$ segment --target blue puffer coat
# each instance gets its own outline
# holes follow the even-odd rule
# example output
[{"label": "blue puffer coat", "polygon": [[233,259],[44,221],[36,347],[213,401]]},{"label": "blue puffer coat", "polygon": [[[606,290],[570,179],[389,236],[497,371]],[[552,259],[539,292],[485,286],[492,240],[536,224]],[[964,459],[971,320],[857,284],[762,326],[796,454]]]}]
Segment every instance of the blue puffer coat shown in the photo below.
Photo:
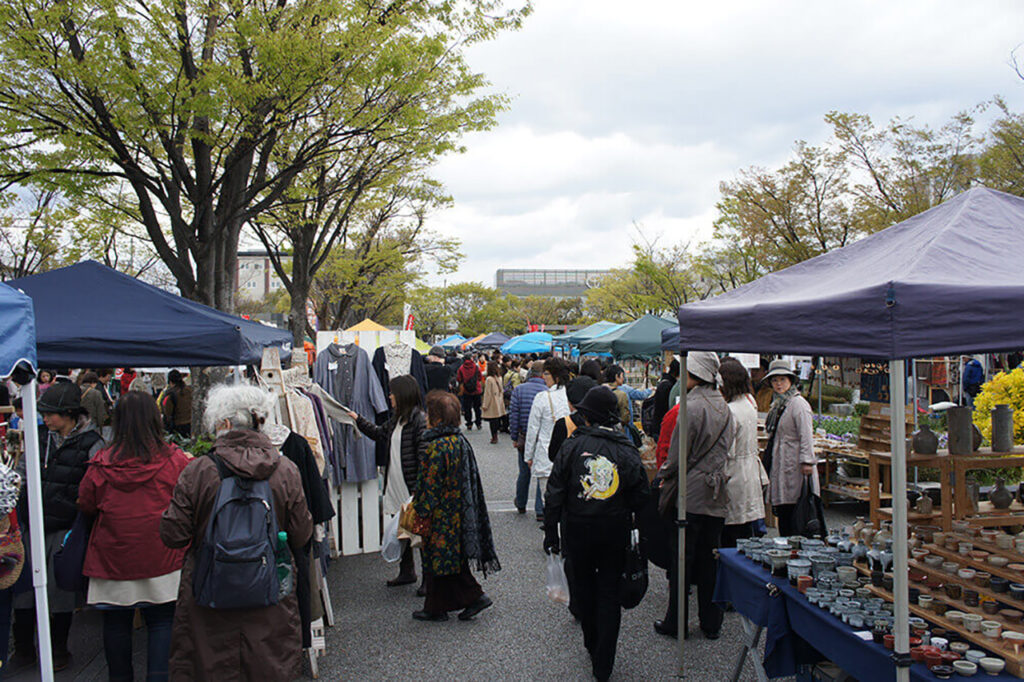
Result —
[{"label": "blue puffer coat", "polygon": [[541,377],[531,377],[525,382],[516,387],[511,394],[509,410],[510,428],[510,436],[513,442],[525,439],[530,412],[535,396],[548,388]]}]

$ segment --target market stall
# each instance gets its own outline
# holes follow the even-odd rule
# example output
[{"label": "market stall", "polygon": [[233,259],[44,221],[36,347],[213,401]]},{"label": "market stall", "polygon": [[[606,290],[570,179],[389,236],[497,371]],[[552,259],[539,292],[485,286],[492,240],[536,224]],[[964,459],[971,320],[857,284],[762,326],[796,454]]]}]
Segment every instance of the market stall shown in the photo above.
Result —
[{"label": "market stall", "polygon": [[602,320],[575,331],[553,337],[554,342],[559,345],[577,345],[583,342],[622,327],[625,325]]},{"label": "market stall", "polygon": [[[1024,287],[1018,254],[1024,253],[1024,199],[984,188],[975,188],[919,215],[845,247],[772,274],[718,297],[682,306],[678,313],[684,373],[687,350],[713,350],[857,357],[889,361],[891,431],[902,432],[905,420],[907,359],[970,352],[994,352],[1018,348],[1024,340],[1024,318],[1019,313]],[[905,440],[896,438],[892,447],[894,641],[897,679],[908,680],[911,661],[909,649],[908,544]],[[686,462],[686,438],[680,438],[680,463]],[[685,485],[680,485],[679,509],[685,509]],[[685,410],[680,412],[679,427],[685,433]],[[680,672],[683,664],[683,642],[680,638]]]},{"label": "market stall", "polygon": [[503,344],[499,349],[503,355],[509,355],[550,352],[552,348],[552,336],[545,332],[533,332],[526,334],[514,337]]},{"label": "market stall", "polygon": [[648,358],[658,356],[661,352],[662,330],[674,327],[674,322],[654,315],[645,315],[638,320],[579,343],[581,355],[593,352],[610,352],[615,358],[630,357]]},{"label": "market stall", "polygon": [[128,366],[137,367],[258,365],[265,347],[279,347],[283,357],[290,357],[292,336],[290,332],[243,319],[183,298],[111,269],[94,261],[86,262],[7,282],[10,286],[27,294],[32,300],[36,315],[36,340],[39,363],[45,367],[83,367]]},{"label": "market stall", "polygon": [[452,349],[456,348],[466,341],[466,338],[458,334],[454,334],[444,339],[436,344],[447,349]]},{"label": "market stall", "polygon": [[[34,373],[37,368],[36,337],[36,323],[32,302],[25,294],[5,285],[0,286],[0,376],[10,379],[20,365],[28,372],[19,381],[29,380],[22,386],[24,418],[27,424],[36,424],[36,384]],[[49,611],[46,582],[44,537],[40,533],[29,534],[29,539],[36,610],[36,625],[39,636],[39,659],[41,680],[51,682],[54,674],[50,637]],[[38,529],[44,527],[38,430],[31,428],[25,430],[25,453],[29,515],[29,527]]]}]

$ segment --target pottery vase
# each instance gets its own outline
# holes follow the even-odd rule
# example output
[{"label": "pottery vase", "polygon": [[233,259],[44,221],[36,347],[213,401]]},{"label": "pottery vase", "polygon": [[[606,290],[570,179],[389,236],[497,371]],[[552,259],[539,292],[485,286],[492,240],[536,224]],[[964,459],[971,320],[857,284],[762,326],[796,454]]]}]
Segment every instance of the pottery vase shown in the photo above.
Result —
[{"label": "pottery vase", "polygon": [[937,453],[938,445],[938,436],[926,425],[921,425],[920,429],[913,434],[912,443],[914,453],[929,455]]},{"label": "pottery vase", "polygon": [[1008,509],[1013,499],[1013,494],[1004,486],[1004,479],[997,477],[995,488],[989,494],[989,499],[995,509],[1003,510]]},{"label": "pottery vase", "polygon": [[948,447],[950,455],[970,455],[973,451],[973,426],[971,409],[966,407],[954,407],[947,410],[948,440]]},{"label": "pottery vase", "polygon": [[932,513],[933,509],[933,503],[931,498],[929,495],[925,494],[918,499],[914,509],[918,513],[927,515]]},{"label": "pottery vase", "polygon": [[1004,404],[1000,404],[993,407],[991,414],[991,424],[992,428],[991,441],[993,452],[1003,453],[1012,451],[1013,447],[1013,432],[1014,428],[1013,419],[1014,410],[1010,405]]}]

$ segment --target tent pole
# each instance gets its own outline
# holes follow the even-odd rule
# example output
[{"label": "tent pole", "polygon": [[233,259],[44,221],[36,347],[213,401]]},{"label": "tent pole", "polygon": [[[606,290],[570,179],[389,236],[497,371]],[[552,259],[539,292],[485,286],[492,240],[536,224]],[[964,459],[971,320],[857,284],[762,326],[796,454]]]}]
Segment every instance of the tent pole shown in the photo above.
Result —
[{"label": "tent pole", "polygon": [[896,663],[896,678],[898,682],[908,682],[910,660],[909,651],[909,628],[907,494],[907,460],[905,431],[906,387],[905,361],[901,359],[890,361],[890,397],[891,403],[890,428],[892,447],[891,474],[892,478],[893,558],[895,634],[894,659]]},{"label": "tent pole", "polygon": [[688,445],[688,415],[686,407],[688,389],[687,354],[686,350],[680,350],[680,399],[677,419],[678,461],[677,527],[678,531],[677,580],[677,627],[678,661],[677,678],[685,679],[684,660],[685,639],[684,634],[687,630],[686,613],[686,604],[687,596],[685,555],[686,539],[687,477]]},{"label": "tent pole", "polygon": [[822,415],[822,404],[823,400],[822,396],[823,374],[823,356],[819,356],[818,359],[818,414]]},{"label": "tent pole", "polygon": [[46,559],[40,460],[39,433],[37,425],[36,382],[34,378],[20,390],[23,397],[26,471],[28,482],[29,531],[33,583],[35,595],[40,671],[42,682],[53,682],[53,666],[51,646],[48,599],[46,581]]}]

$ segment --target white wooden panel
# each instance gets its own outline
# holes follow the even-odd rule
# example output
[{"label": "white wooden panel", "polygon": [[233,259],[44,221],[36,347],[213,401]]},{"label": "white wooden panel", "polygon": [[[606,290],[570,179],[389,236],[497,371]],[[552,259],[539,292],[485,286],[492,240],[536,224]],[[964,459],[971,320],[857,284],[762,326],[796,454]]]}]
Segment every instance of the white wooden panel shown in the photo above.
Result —
[{"label": "white wooden panel", "polygon": [[341,531],[341,551],[344,556],[362,553],[362,545],[360,537],[361,526],[360,521],[360,510],[359,483],[341,483],[339,493],[340,497],[339,512]]},{"label": "white wooden panel", "polygon": [[380,493],[377,479],[361,482],[362,522],[362,553],[380,552],[381,542],[381,516]]}]

